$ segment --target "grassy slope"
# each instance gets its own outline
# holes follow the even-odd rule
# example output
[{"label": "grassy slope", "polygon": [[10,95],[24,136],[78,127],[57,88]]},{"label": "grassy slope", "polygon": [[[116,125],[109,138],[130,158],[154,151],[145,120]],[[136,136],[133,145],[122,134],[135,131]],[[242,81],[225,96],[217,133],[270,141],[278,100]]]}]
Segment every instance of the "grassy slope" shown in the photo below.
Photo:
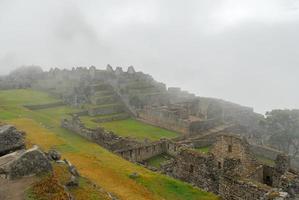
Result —
[{"label": "grassy slope", "polygon": [[[68,107],[56,109],[51,109],[36,111],[31,111],[26,109],[21,106],[22,104],[47,103],[55,100],[45,94],[39,92],[20,90],[12,91],[0,91],[0,120],[14,124],[19,128],[27,132],[27,145],[36,144],[45,149],[55,146],[60,150],[64,157],[70,160],[79,170],[83,176],[85,176],[104,188],[106,190],[112,192],[122,199],[142,200],[143,199],[169,199],[174,200],[185,199],[189,200],[198,199],[205,200],[218,198],[213,195],[194,188],[189,185],[177,180],[150,171],[127,161],[115,155],[95,144],[75,134],[64,129],[60,128],[60,119],[66,112],[75,111]],[[135,171],[141,176],[136,179],[130,179],[128,175]]]},{"label": "grassy slope", "polygon": [[134,137],[135,138],[140,139],[144,139],[146,138],[152,140],[158,140],[162,138],[173,138],[179,136],[179,134],[175,132],[164,129],[150,125],[144,123],[133,119],[125,119],[127,120],[123,120],[108,122],[101,123],[100,125],[108,130],[114,131],[116,133],[122,136]]}]

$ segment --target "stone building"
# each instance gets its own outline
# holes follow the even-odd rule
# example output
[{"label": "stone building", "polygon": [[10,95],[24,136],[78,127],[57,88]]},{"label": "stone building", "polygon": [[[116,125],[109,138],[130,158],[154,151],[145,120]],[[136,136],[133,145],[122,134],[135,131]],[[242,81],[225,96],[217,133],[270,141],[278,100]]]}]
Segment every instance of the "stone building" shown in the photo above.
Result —
[{"label": "stone building", "polygon": [[275,199],[296,199],[299,194],[299,177],[297,173],[293,172],[290,168],[288,156],[282,155],[277,156],[274,166],[266,165],[258,162],[253,154],[250,150],[248,142],[244,139],[238,136],[231,134],[219,134],[209,153],[202,153],[189,149],[183,149],[176,156],[175,160],[163,166],[164,172],[174,177],[196,185],[197,186],[220,195],[223,199],[232,200]]}]

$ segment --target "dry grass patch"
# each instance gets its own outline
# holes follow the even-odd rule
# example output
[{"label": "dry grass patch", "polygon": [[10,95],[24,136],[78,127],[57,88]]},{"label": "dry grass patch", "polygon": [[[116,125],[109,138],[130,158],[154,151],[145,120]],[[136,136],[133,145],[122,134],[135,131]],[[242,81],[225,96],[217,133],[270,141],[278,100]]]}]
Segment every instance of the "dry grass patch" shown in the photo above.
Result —
[{"label": "dry grass patch", "polygon": [[26,141],[26,147],[29,148],[36,144],[37,145],[39,145],[42,149],[46,151],[52,148],[53,146],[60,145],[64,144],[64,142],[54,134],[50,131],[48,129],[44,128],[40,124],[35,121],[34,121],[30,119],[22,118],[20,119],[10,120],[9,123],[12,124],[17,127],[17,129],[21,130],[26,132],[25,143]]}]

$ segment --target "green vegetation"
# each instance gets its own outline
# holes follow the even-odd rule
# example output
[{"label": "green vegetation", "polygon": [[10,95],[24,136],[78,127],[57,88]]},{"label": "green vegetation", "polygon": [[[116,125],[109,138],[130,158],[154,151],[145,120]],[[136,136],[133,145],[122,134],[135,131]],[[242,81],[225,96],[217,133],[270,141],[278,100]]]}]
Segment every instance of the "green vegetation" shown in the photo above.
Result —
[{"label": "green vegetation", "polygon": [[108,122],[101,123],[100,126],[104,127],[106,129],[114,132],[119,135],[127,137],[133,137],[139,139],[143,139],[158,140],[162,138],[174,138],[178,136],[179,136],[179,134],[175,132],[164,129],[150,125],[144,123],[133,119],[125,119],[127,120],[123,120]]},{"label": "green vegetation", "polygon": [[206,153],[210,152],[210,148],[212,148],[210,146],[206,146],[206,147],[195,148],[195,150],[202,153]]},{"label": "green vegetation", "polygon": [[164,162],[170,159],[171,157],[169,155],[161,154],[162,155],[158,155],[149,159],[148,161],[147,159],[147,163],[151,166],[156,167],[154,168],[158,168],[162,167],[160,165]]},{"label": "green vegetation", "polygon": [[[60,119],[68,113],[79,111],[69,107],[52,108],[44,110],[32,111],[25,108],[21,105],[28,104],[42,104],[57,100],[44,93],[30,90],[12,90],[10,91],[0,91],[0,120],[14,125],[18,128],[26,132],[26,145],[29,146],[36,144],[45,150],[53,147],[59,149],[63,156],[69,160],[75,165],[82,175],[103,188],[107,191],[111,192],[121,199],[136,200],[163,200],[212,200],[219,199],[214,195],[195,188],[190,185],[166,176],[152,172],[142,167],[127,161],[96,144],[89,141],[74,133],[60,127]],[[150,135],[153,138],[158,138],[160,134],[176,136],[176,133],[170,132],[132,120],[123,120],[119,126],[115,122],[115,126],[126,130],[124,126],[128,125],[131,130],[134,130],[134,124],[138,127],[139,131],[144,136]],[[128,175],[136,172],[141,176],[134,180],[130,179]],[[83,199],[93,199],[88,196]],[[85,192],[78,192],[79,196]],[[145,133],[148,129],[151,133]],[[86,192],[88,188],[84,187]],[[114,123],[113,121],[110,126]]]},{"label": "green vegetation", "polygon": [[271,159],[267,158],[263,156],[259,155],[260,156],[256,156],[257,159],[260,163],[265,164],[270,166],[274,166],[275,165],[275,161]]},{"label": "green vegetation", "polygon": [[288,154],[296,154],[293,156],[299,155],[299,110],[296,109],[292,110],[284,109],[286,110],[274,110],[266,113],[266,119],[260,121],[259,125],[263,132],[268,133],[270,136],[268,143],[272,146],[283,151]]}]

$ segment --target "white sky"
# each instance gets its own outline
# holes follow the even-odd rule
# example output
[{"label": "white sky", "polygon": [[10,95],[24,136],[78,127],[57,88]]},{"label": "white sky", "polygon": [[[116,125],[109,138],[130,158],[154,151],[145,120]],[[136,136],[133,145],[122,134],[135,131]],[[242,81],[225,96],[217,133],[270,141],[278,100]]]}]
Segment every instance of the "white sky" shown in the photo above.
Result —
[{"label": "white sky", "polygon": [[297,89],[299,72],[299,0],[190,0],[186,1],[172,0],[108,0],[25,0],[0,0],[0,74],[6,74],[17,66],[33,64],[40,65],[47,69],[51,67],[70,68],[74,66],[87,66],[94,65],[103,69],[108,63],[114,66],[125,66],[134,65],[136,69],[149,73],[158,80],[166,83],[171,86],[178,86],[202,96],[209,96],[221,98],[252,107],[258,112],[262,112],[275,108],[299,108],[299,94]]}]

